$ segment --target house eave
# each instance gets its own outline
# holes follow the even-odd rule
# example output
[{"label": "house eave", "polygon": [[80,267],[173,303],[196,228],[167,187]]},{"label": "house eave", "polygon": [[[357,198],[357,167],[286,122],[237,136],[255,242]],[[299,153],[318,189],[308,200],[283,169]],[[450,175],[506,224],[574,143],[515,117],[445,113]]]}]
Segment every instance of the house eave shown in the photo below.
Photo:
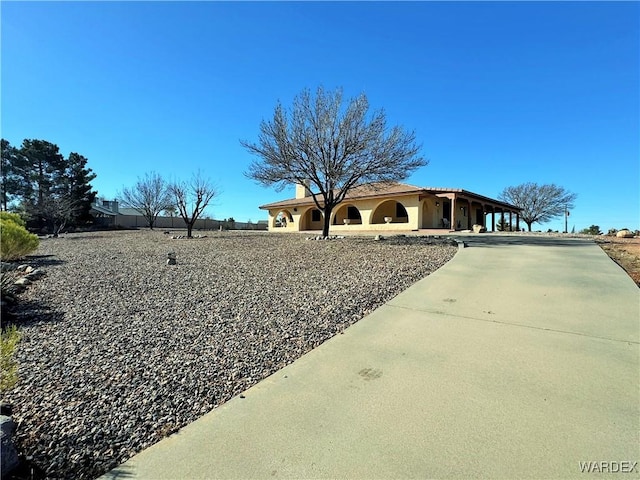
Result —
[{"label": "house eave", "polygon": [[[368,199],[397,197],[409,195],[429,195],[444,196],[447,194],[452,194],[463,197],[467,197],[474,201],[488,204],[492,206],[519,212],[523,209],[516,206],[472,192],[459,188],[437,187],[415,187],[410,185],[406,185],[407,189],[397,190],[392,192],[386,191],[373,192],[369,194],[353,195],[347,195],[341,204],[350,201],[355,201]],[[259,206],[261,210],[269,210],[281,208],[288,208],[312,206],[316,204],[311,196],[303,198],[294,198]]]}]

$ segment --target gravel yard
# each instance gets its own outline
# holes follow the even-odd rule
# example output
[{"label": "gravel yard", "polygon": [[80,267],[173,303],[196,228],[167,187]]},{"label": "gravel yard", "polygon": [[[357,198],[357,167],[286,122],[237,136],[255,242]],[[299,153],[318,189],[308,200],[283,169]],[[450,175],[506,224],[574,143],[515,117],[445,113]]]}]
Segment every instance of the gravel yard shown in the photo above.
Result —
[{"label": "gravel yard", "polygon": [[[14,420],[19,422],[17,440],[22,449],[49,478],[92,479],[235,396],[344,329],[451,259],[458,247],[421,237],[391,237],[383,241],[353,237],[329,241],[307,241],[304,236],[260,233],[216,232],[200,239],[173,239],[159,231],[123,231],[70,234],[59,238],[42,239],[38,252],[24,263],[45,268],[47,275],[23,292],[17,311],[23,335],[17,354],[20,382],[6,399],[14,404]],[[166,265],[168,251],[177,253],[177,265]]]}]

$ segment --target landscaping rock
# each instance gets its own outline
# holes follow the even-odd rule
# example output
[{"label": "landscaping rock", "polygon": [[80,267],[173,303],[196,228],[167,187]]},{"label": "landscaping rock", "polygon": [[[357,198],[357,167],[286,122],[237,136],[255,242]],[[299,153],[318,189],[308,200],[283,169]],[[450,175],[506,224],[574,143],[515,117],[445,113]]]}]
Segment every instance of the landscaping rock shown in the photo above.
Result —
[{"label": "landscaping rock", "polygon": [[0,401],[0,415],[8,416],[9,417],[12,415],[13,411],[13,405],[4,401]]},{"label": "landscaping rock", "polygon": [[32,457],[32,464],[44,471],[42,478],[94,479],[242,392],[348,327],[420,279],[439,268],[458,252],[451,238],[390,237],[383,242],[375,242],[372,235],[327,242],[306,242],[303,236],[237,232],[209,233],[208,238],[180,243],[181,262],[168,269],[158,267],[172,252],[176,241],[157,232],[141,231],[70,233],[66,241],[41,242],[36,254],[53,256],[45,277],[28,287],[12,311],[21,323],[22,340],[15,356],[20,368],[20,381],[4,398],[16,406],[13,418],[19,426],[15,439],[25,457]]},{"label": "landscaping rock", "polygon": [[19,466],[19,460],[18,453],[13,443],[12,437],[16,429],[16,423],[8,416],[4,415],[0,415],[0,470],[2,479],[8,478],[11,473]]},{"label": "landscaping rock", "polygon": [[7,262],[0,262],[0,271],[4,273],[4,272],[8,272],[14,270],[14,264]]},{"label": "landscaping rock", "polygon": [[25,277],[18,278],[14,283],[14,285],[23,287],[31,284],[31,280],[25,276]]},{"label": "landscaping rock", "polygon": [[634,237],[634,233],[628,230],[624,229],[622,230],[621,230],[616,233],[616,237],[621,238],[632,238]]},{"label": "landscaping rock", "polygon": [[486,231],[486,227],[482,225],[476,224],[474,224],[472,228],[474,233],[485,233]]},{"label": "landscaping rock", "polygon": [[33,269],[29,272],[27,272],[26,278],[30,280],[35,280],[39,279],[45,275],[47,273],[42,269]]}]

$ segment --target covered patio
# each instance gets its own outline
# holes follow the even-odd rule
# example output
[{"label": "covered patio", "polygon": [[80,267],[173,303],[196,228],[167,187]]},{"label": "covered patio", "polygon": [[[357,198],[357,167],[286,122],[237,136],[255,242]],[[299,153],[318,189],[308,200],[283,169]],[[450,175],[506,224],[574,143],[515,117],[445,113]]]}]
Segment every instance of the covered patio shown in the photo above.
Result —
[{"label": "covered patio", "polygon": [[[435,230],[449,232],[473,229],[473,225],[480,225],[490,232],[499,229],[520,231],[520,209],[516,206],[462,189],[435,187],[420,187],[399,183],[362,185],[352,189],[342,202],[332,210],[330,222],[332,231],[343,232],[372,230],[377,231],[402,231]],[[323,223],[323,213],[315,203],[310,191],[305,188],[297,188],[295,198],[260,206],[269,212],[269,231],[293,232],[321,230]]]}]

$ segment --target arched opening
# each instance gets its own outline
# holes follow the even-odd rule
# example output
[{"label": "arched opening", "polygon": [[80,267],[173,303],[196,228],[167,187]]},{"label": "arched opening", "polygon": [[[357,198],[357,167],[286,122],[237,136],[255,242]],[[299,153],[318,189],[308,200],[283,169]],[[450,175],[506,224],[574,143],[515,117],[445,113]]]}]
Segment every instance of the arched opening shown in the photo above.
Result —
[{"label": "arched opening", "polygon": [[288,225],[293,224],[293,217],[291,213],[287,210],[280,210],[273,218],[273,222],[272,227],[277,228],[286,228]]},{"label": "arched opening", "polygon": [[315,208],[309,208],[301,217],[300,226],[302,230],[321,230],[323,227],[323,214],[319,209]]},{"label": "arched opening", "polygon": [[357,207],[353,205],[343,205],[334,212],[332,224],[335,225],[362,224],[362,219],[361,214]]},{"label": "arched opening", "polygon": [[429,228],[430,224],[429,218],[430,214],[429,208],[426,200],[425,200],[421,202],[421,217],[420,228]]},{"label": "arched opening", "polygon": [[421,201],[421,222],[419,228],[427,229],[444,228],[443,215],[443,203],[441,199],[429,197]]},{"label": "arched opening", "polygon": [[387,200],[378,205],[372,214],[372,224],[397,223],[409,223],[408,214],[403,204],[394,200]]}]

